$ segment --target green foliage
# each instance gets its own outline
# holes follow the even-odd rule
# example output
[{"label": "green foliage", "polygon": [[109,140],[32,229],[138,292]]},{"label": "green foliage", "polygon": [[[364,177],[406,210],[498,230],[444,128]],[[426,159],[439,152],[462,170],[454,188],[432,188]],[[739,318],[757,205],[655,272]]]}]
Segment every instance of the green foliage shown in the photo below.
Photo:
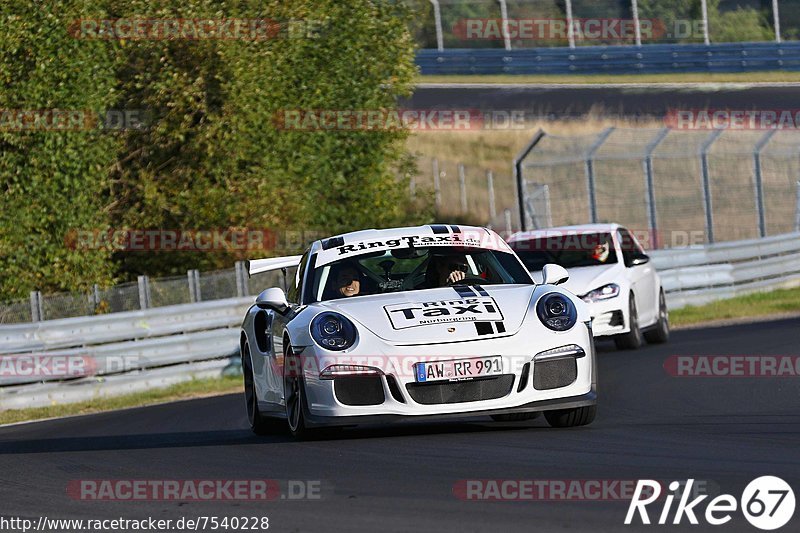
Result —
[{"label": "green foliage", "polygon": [[[428,221],[431,215],[430,202],[408,205],[408,177],[413,171],[404,150],[405,131],[284,131],[276,126],[275,117],[284,110],[363,110],[396,108],[397,97],[409,95],[415,74],[413,41],[407,27],[409,13],[397,3],[371,0],[228,0],[121,0],[50,2],[25,1],[3,8],[0,41],[0,108],[146,109],[153,119],[149,129],[120,132],[0,132],[0,176],[5,190],[0,218],[0,298],[21,295],[32,289],[81,289],[92,283],[144,274],[159,275],[184,272],[188,269],[230,268],[234,258],[252,256],[254,252],[223,253],[179,252],[150,253],[71,250],[63,243],[68,230],[116,228],[189,230],[241,227],[254,228],[314,229],[326,233]],[[72,19],[101,18],[194,19],[266,18],[282,22],[308,23],[309,34],[294,31],[269,40],[97,40],[72,38],[66,31]]]},{"label": "green foliage", "polygon": [[3,5],[0,17],[3,28],[0,32],[0,113],[4,125],[0,130],[0,298],[26,298],[28,291],[84,288],[92,283],[103,283],[111,280],[112,268],[107,252],[72,250],[64,242],[72,230],[103,229],[109,224],[102,198],[118,141],[117,137],[97,131],[15,131],[11,125],[18,110],[48,109],[102,111],[109,108],[115,97],[115,63],[107,45],[100,42],[81,42],[68,35],[66,29],[70,22],[82,14],[99,11],[87,0],[43,4],[33,0],[19,0]]}]

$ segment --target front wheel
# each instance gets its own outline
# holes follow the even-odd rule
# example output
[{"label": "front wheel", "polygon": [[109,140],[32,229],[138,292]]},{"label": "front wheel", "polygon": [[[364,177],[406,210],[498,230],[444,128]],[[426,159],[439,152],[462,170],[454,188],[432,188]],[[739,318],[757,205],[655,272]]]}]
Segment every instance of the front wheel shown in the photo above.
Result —
[{"label": "front wheel", "polygon": [[553,427],[561,428],[582,426],[590,424],[595,419],[596,413],[596,405],[544,412],[544,415],[548,423]]},{"label": "front wheel", "polygon": [[639,324],[638,315],[634,296],[631,292],[629,299],[629,322],[630,332],[616,336],[614,339],[617,349],[624,350],[631,350],[640,348],[644,341]]},{"label": "front wheel", "polygon": [[306,426],[305,415],[305,399],[302,368],[299,358],[295,355],[293,355],[291,346],[286,347],[284,359],[284,394],[286,409],[286,415],[289,431],[293,437],[299,440],[308,439],[315,436],[316,432]]},{"label": "front wheel", "polygon": [[666,343],[669,339],[670,333],[670,329],[668,312],[663,291],[661,290],[659,300],[659,318],[654,328],[644,333],[644,337],[648,343],[655,344],[661,344]]}]

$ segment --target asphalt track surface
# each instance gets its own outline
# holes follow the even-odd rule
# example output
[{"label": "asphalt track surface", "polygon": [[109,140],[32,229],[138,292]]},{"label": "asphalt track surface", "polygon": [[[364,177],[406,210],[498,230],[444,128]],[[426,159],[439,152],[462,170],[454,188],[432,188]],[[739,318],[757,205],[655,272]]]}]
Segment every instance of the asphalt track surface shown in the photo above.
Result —
[{"label": "asphalt track surface", "polygon": [[[800,378],[671,378],[662,366],[670,355],[800,355],[800,318],[754,324],[673,332],[673,340],[665,346],[649,346],[635,352],[620,352],[605,344],[599,346],[600,410],[595,423],[585,428],[550,429],[543,420],[498,424],[482,418],[438,424],[415,424],[383,428],[348,429],[335,439],[296,443],[283,436],[256,438],[247,429],[241,395],[231,395],[87,416],[0,428],[0,514],[5,517],[52,518],[177,518],[199,516],[269,516],[271,531],[544,531],[756,531],[739,512],[723,526],[624,526],[627,501],[517,502],[464,501],[453,496],[453,484],[466,479],[634,480],[644,478],[667,480],[702,479],[710,486],[739,498],[746,483],[760,475],[778,475],[800,490]],[[320,500],[244,502],[80,501],[65,494],[70,479],[235,479],[320,480]],[[797,530],[799,511],[781,531]],[[650,512],[655,521],[661,507]]]},{"label": "asphalt track surface", "polygon": [[483,111],[524,111],[527,118],[554,118],[577,117],[591,113],[612,117],[638,118],[663,117],[671,110],[715,109],[720,110],[800,110],[800,84],[781,84],[772,86],[741,84],[725,84],[579,85],[447,85],[429,84],[418,87],[409,99],[401,102],[401,107],[415,109],[477,109]]}]

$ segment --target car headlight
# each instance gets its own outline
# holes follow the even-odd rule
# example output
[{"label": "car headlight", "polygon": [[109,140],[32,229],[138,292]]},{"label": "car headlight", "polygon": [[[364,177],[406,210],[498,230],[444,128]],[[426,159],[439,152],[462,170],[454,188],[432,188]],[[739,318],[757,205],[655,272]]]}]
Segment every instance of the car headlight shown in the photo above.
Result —
[{"label": "car headlight", "polygon": [[619,285],[612,283],[613,284],[608,284],[592,291],[581,297],[586,303],[591,302],[600,301],[613,298],[619,295],[620,291]]},{"label": "car headlight", "polygon": [[320,346],[328,350],[337,351],[345,350],[353,345],[356,339],[356,329],[352,322],[341,314],[330,312],[323,312],[318,315],[312,320],[310,329],[312,338]]},{"label": "car headlight", "polygon": [[550,293],[540,298],[536,307],[538,317],[545,326],[554,331],[564,331],[568,330],[574,326],[577,320],[577,311],[575,306],[569,298],[559,293]]}]

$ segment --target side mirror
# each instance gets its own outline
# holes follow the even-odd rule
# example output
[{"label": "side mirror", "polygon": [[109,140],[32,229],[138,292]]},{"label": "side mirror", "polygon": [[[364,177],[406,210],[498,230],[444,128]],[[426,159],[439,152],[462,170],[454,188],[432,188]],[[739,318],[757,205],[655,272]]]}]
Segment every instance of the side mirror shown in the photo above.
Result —
[{"label": "side mirror", "polygon": [[262,308],[272,309],[280,313],[284,313],[289,307],[284,291],[280,288],[273,287],[262,291],[256,298],[255,304],[259,307]]},{"label": "side mirror", "polygon": [[645,264],[650,261],[650,257],[645,254],[635,254],[631,259],[629,266],[637,266]]},{"label": "side mirror", "polygon": [[565,282],[569,279],[569,275],[566,269],[556,264],[546,264],[543,269],[543,283],[549,285],[558,285]]}]

